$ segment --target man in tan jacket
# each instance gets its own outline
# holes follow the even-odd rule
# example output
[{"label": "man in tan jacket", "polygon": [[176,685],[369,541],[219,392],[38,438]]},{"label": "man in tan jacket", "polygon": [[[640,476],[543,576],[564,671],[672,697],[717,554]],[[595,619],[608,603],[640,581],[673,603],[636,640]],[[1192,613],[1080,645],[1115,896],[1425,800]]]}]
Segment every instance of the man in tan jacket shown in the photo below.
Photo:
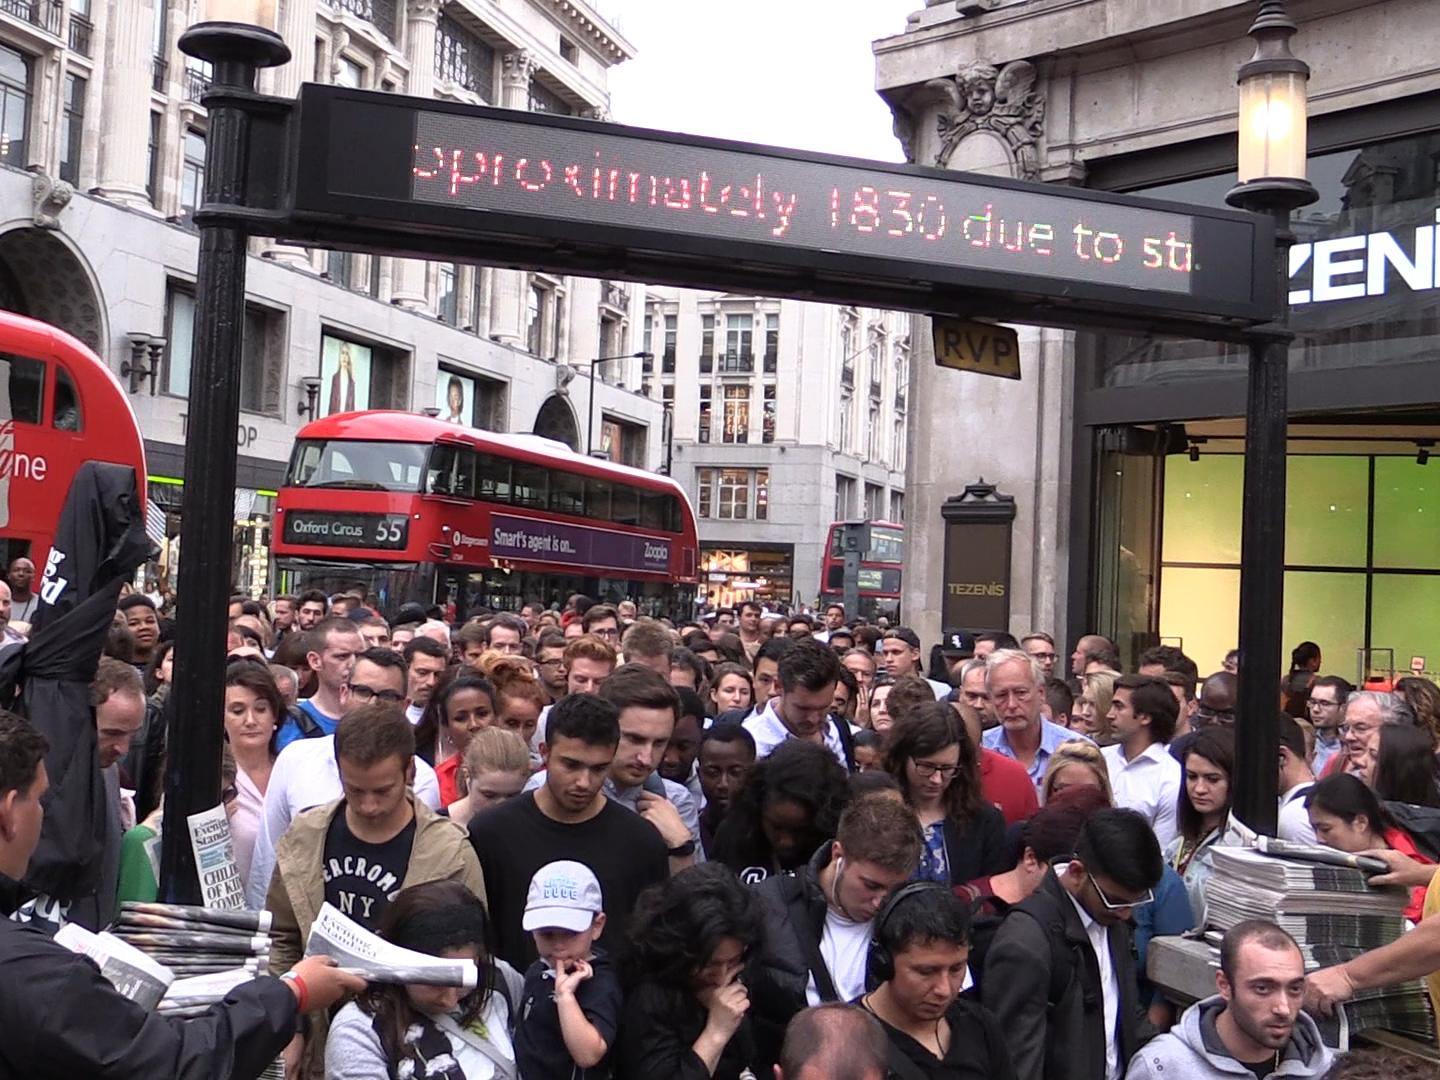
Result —
[{"label": "man in tan jacket", "polygon": [[[356,709],[343,719],[335,733],[335,749],[344,797],[300,814],[292,823],[277,846],[275,872],[268,892],[267,908],[273,913],[271,971],[278,975],[292,967],[303,956],[305,942],[322,903],[327,902],[371,930],[377,929],[389,904],[402,888],[436,880],[458,880],[485,901],[485,891],[481,868],[462,828],[416,801],[410,789],[414,776],[414,730],[398,706],[375,704]],[[323,1075],[324,1035],[329,1019],[324,1012],[310,1014],[302,1076]]]}]

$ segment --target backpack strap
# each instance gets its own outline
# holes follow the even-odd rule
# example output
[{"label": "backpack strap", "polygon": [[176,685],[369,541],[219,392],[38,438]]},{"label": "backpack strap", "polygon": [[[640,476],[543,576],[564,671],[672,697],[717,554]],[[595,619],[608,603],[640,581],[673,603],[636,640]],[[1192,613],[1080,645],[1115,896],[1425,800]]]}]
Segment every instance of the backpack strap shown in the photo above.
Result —
[{"label": "backpack strap", "polygon": [[287,711],[289,718],[294,721],[302,738],[311,738],[322,737],[326,734],[308,711],[294,704]]},{"label": "backpack strap", "polygon": [[1076,961],[1075,950],[1079,946],[1069,942],[1063,913],[1057,901],[1042,888],[1015,907],[1008,917],[1020,912],[1039,924],[1049,944],[1051,955],[1051,967],[1047,1001],[1052,1008],[1058,1004],[1072,978]]},{"label": "backpack strap", "polygon": [[835,1002],[840,1000],[837,989],[820,952],[820,944],[823,928],[816,927],[804,894],[804,885],[801,877],[797,874],[788,884],[799,893],[797,905],[792,910],[792,929],[822,1002]]}]

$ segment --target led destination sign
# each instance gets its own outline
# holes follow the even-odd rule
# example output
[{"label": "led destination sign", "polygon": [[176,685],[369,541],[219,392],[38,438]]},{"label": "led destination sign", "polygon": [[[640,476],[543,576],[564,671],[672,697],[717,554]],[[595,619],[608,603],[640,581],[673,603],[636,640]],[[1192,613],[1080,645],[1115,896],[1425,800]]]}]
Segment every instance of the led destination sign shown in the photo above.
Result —
[{"label": "led destination sign", "polygon": [[840,275],[923,290],[959,286],[980,292],[1005,292],[1066,304],[1089,300],[1134,312],[1255,322],[1271,317],[1275,287],[1271,274],[1254,272],[1274,255],[1268,224],[1250,215],[941,171],[803,154],[506,110],[462,106],[307,85],[302,96],[300,181],[295,216],[343,211],[354,219],[393,217],[416,228],[474,234],[478,251],[507,238],[498,261],[528,245],[536,264],[556,265],[540,251],[621,250],[625,262],[698,260],[762,275],[770,268]]},{"label": "led destination sign", "polygon": [[408,542],[408,520],[405,516],[342,512],[292,510],[286,514],[282,534],[285,542],[294,545],[367,548],[403,550]]}]

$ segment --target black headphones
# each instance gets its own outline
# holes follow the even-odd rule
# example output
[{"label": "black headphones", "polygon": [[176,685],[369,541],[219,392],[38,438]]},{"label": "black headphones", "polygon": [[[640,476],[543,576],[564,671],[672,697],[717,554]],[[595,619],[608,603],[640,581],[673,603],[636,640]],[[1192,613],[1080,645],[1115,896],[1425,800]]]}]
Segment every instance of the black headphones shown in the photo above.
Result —
[{"label": "black headphones", "polygon": [[882,934],[887,922],[900,903],[911,897],[926,893],[950,892],[949,886],[936,882],[909,882],[892,894],[875,918],[867,958],[866,983],[867,990],[871,990],[894,977],[894,959],[890,951],[882,942]]}]

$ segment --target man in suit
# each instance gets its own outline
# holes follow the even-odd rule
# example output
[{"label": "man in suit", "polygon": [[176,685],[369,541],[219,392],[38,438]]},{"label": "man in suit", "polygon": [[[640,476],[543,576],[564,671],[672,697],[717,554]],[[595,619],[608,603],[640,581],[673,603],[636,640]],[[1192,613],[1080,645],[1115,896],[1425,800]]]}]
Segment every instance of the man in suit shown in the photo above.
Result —
[{"label": "man in suit", "polygon": [[984,1005],[1001,1018],[1018,1080],[1118,1080],[1134,1052],[1153,1034],[1140,1004],[1128,920],[1135,907],[1153,902],[1153,889],[1162,876],[1163,860],[1154,833],[1143,817],[1131,810],[1107,809],[1090,816],[1080,833],[1072,860],[1052,866],[1034,895],[1012,909],[997,931],[987,954],[982,989]]}]

